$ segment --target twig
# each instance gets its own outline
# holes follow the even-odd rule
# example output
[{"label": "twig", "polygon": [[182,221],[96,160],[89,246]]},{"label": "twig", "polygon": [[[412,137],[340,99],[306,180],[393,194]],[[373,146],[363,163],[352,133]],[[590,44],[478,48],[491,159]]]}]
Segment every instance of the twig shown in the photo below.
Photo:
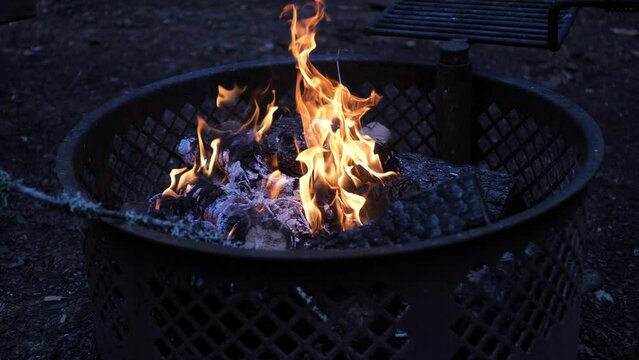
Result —
[{"label": "twig", "polygon": [[324,322],[328,322],[328,317],[315,303],[314,305],[313,297],[307,294],[302,287],[298,286],[297,285],[296,290],[298,294],[311,309],[316,316],[318,316],[318,318]]},{"label": "twig", "polygon": [[340,84],[341,86],[342,84],[341,74],[339,60],[340,53],[340,49],[338,49],[337,54],[336,60],[336,64],[337,70],[338,80]]},{"label": "twig", "polygon": [[64,208],[73,214],[91,218],[112,219],[126,222],[130,224],[144,225],[165,231],[176,237],[209,242],[221,242],[220,237],[211,229],[206,227],[203,223],[184,219],[164,220],[137,213],[133,211],[122,212],[106,209],[99,203],[88,200],[78,193],[72,194],[64,192],[56,196],[52,196],[37,189],[23,184],[22,179],[15,179],[7,172],[0,168],[0,201],[4,207],[8,205],[8,198],[12,191],[17,191],[34,199]]}]

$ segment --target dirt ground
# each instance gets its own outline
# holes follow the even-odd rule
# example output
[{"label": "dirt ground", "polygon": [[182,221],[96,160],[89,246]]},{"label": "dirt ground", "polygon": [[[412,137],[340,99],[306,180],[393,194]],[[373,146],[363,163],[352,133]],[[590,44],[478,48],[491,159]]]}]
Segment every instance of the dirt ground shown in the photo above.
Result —
[{"label": "dirt ground", "polygon": [[[52,192],[59,190],[54,168],[56,149],[67,132],[88,112],[122,92],[153,81],[200,68],[242,61],[287,55],[288,25],[277,18],[285,2],[194,0],[176,2],[165,0],[57,0],[40,0],[38,18],[0,26],[0,165],[34,186]],[[587,266],[601,274],[599,298],[592,292],[584,295],[580,341],[580,358],[587,359],[639,358],[639,220],[639,194],[637,187],[639,176],[639,57],[639,15],[625,15],[587,9],[581,13],[564,47],[558,52],[490,46],[473,46],[473,68],[528,79],[557,90],[584,108],[599,122],[606,140],[606,160],[593,184],[587,207],[590,235],[587,245]],[[86,359],[93,353],[92,322],[80,246],[80,222],[55,210],[14,195],[9,207],[0,211],[0,359]],[[431,60],[437,55],[433,42],[368,36],[362,32],[387,2],[383,0],[347,1],[329,0],[328,9],[333,21],[320,27],[318,53],[350,52],[403,55]]]}]

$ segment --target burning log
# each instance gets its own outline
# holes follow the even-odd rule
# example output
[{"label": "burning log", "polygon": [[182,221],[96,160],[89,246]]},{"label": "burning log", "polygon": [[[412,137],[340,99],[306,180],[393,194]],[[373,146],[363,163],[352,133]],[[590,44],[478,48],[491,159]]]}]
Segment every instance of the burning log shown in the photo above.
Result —
[{"label": "burning log", "polygon": [[400,199],[420,191],[428,190],[444,182],[471,174],[476,175],[486,202],[486,206],[491,219],[496,220],[508,215],[513,209],[515,203],[514,194],[517,179],[510,175],[469,165],[455,165],[420,154],[410,153],[401,153],[394,155],[397,169],[401,176],[394,178],[388,185],[391,199]]},{"label": "burning log", "polygon": [[292,246],[292,235],[282,224],[274,220],[266,221],[259,224],[255,224],[248,229],[244,238],[244,243],[240,246],[243,248],[252,249],[275,250],[285,250]]},{"label": "burning log", "polygon": [[217,229],[220,234],[226,234],[227,242],[234,243],[238,247],[253,249],[284,250],[292,245],[292,233],[280,222],[267,213],[260,212],[250,204],[236,203],[237,199],[231,199],[225,202],[230,206],[219,206],[216,208],[224,210],[216,212]]},{"label": "burning log", "polygon": [[420,192],[414,193],[410,196],[394,202],[386,209],[381,217],[359,228],[347,232],[343,232],[307,239],[306,246],[310,248],[335,249],[373,247],[393,244],[404,244],[423,241],[463,231],[467,229],[486,224],[490,221],[482,194],[481,184],[474,174],[466,174],[438,184]]}]

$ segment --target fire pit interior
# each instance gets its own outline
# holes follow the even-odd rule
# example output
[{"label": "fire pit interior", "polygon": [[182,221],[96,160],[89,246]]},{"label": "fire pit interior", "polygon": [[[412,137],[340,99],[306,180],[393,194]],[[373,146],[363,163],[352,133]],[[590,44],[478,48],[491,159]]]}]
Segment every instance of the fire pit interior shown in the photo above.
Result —
[{"label": "fire pit interior", "polygon": [[529,83],[474,74],[469,105],[472,122],[469,165],[451,165],[438,159],[436,112],[437,68],[415,62],[359,56],[306,60],[314,44],[307,38],[322,15],[318,12],[310,22],[293,23],[291,48],[296,60],[241,64],[210,69],[172,78],[129,93],[88,116],[69,136],[60,150],[58,173],[68,190],[78,191],[112,209],[136,210],[170,218],[177,216],[207,223],[222,237],[217,244],[182,239],[144,227],[115,222],[93,222],[86,237],[85,250],[100,353],[105,358],[344,358],[516,358],[528,356],[575,357],[580,288],[583,191],[600,162],[602,142],[598,129],[585,113],[557,95]]}]

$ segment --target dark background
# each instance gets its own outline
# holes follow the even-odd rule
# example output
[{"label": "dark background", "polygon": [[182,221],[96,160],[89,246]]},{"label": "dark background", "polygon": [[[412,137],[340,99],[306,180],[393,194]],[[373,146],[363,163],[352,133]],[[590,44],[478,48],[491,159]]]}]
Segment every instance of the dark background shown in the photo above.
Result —
[{"label": "dark background", "polygon": [[[59,191],[54,167],[56,150],[66,133],[88,112],[126,90],[187,71],[241,61],[288,56],[288,23],[277,20],[284,1],[209,1],[38,0],[39,12],[37,18],[0,26],[0,165],[32,185],[51,192]],[[639,267],[639,186],[639,125],[639,15],[606,13],[595,9],[581,12],[563,48],[559,52],[480,45],[472,47],[473,68],[528,79],[557,90],[587,110],[599,122],[606,139],[606,159],[592,186],[588,204],[587,266],[601,274],[600,288],[610,294],[614,302],[597,299],[593,292],[584,295],[579,349],[581,358],[639,358]],[[92,323],[81,252],[79,222],[57,210],[14,195],[8,208],[0,210],[0,359],[86,359],[93,352]],[[317,54],[341,52],[404,55],[431,61],[438,55],[434,42],[366,36],[361,30],[373,21],[387,0],[347,1],[328,0],[328,10],[333,22],[320,25]]]}]

